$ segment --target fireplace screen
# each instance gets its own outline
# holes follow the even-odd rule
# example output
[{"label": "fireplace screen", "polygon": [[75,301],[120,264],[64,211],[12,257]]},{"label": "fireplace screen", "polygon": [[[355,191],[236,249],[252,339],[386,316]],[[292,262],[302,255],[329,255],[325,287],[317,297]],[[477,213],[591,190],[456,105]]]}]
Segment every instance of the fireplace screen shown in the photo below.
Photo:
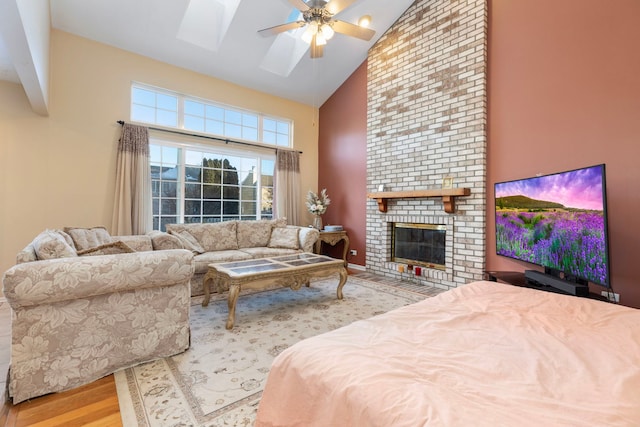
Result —
[{"label": "fireplace screen", "polygon": [[393,223],[392,254],[392,261],[444,270],[445,268],[445,242],[446,226],[437,224],[423,224]]}]

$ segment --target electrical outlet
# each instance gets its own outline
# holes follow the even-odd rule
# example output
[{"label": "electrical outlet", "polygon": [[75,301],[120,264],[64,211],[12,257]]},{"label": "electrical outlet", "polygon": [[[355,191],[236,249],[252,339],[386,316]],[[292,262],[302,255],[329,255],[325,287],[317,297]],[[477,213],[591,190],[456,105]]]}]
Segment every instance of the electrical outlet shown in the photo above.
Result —
[{"label": "electrical outlet", "polygon": [[601,295],[606,298],[607,298],[608,301],[612,302],[619,303],[620,297],[621,296],[617,293],[614,293],[606,291],[601,291]]},{"label": "electrical outlet", "polygon": [[357,256],[357,250],[352,249],[351,251],[350,249],[350,255],[353,256]]}]

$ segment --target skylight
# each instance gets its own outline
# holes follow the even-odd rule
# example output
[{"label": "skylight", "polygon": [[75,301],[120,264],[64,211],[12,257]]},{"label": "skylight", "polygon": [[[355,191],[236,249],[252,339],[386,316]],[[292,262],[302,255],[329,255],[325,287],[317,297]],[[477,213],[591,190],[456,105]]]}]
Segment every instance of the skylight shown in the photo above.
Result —
[{"label": "skylight", "polygon": [[211,51],[217,51],[223,40],[227,32],[239,5],[240,0],[190,0],[184,15],[177,34],[177,38]]}]

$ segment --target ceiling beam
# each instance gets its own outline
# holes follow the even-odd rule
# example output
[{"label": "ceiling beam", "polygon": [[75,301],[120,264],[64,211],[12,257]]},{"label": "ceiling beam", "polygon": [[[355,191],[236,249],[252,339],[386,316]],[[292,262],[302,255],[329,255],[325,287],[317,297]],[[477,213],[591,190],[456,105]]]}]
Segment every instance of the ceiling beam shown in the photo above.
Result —
[{"label": "ceiling beam", "polygon": [[21,83],[33,110],[40,115],[48,116],[49,92],[49,69],[50,17],[49,4],[48,0],[34,0],[17,2],[19,0],[0,0],[0,31]]}]

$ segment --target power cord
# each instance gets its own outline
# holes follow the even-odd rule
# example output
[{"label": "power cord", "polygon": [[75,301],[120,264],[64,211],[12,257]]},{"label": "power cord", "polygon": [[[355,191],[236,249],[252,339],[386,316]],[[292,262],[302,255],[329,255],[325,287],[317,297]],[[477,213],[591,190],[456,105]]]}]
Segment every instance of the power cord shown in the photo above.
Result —
[{"label": "power cord", "polygon": [[606,295],[607,301],[613,304],[619,304],[619,300],[617,298],[616,300],[616,295],[614,291],[612,285],[611,287],[610,283],[606,290]]}]

